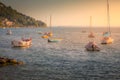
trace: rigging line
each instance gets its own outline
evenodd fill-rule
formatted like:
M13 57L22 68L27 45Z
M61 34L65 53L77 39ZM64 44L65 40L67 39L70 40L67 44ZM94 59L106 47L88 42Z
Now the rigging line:
M90 32L92 32L92 16L90 16Z
M107 25L109 29L110 36L111 36L110 23L110 15L109 11L110 13L109 8L109 1L107 0Z

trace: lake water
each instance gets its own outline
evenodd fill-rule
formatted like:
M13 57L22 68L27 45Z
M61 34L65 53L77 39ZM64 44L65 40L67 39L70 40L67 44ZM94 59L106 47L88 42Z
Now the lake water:
M54 36L58 38L63 38L63 41L56 43L49 43L48 44L47 39L42 39L40 34L36 33L40 31L45 32L50 30L47 28L13 28L11 29L13 33L12 35L6 35L7 29L0 29L0 56L6 56L4 57L14 58L21 61L25 62L25 64L24 65L16 66L12 66L0 67L0 80L120 80L120 28L113 28L111 29L112 33L112 36L115 40L113 44L103 45L99 44L102 38L102 32L106 31L106 28L94 28L94 33L95 31L96 38L94 39L101 49L101 51L99 52L90 52L86 51L84 47L84 46L91 40L87 38L89 29L87 28L70 28L56 27L58 28L53 28ZM28 48L12 48L11 45L11 41L15 39L21 39L21 37L29 37L29 36L33 38L32 46ZM85 30L87 32L81 32Z

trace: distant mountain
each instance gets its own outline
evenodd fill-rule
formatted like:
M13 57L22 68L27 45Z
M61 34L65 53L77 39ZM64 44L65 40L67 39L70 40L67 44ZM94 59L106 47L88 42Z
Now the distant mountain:
M34 27L32 26L37 27L46 27L46 24L44 22L37 20L36 20L33 18L29 16L27 16L13 9L9 6L7 6L0 2L0 27L25 27L23 26L28 27Z

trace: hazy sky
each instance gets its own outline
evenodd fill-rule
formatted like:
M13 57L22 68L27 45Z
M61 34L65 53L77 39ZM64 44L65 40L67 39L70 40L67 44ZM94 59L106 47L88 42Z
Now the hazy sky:
M52 25L55 26L89 26L89 19L91 15L92 17L92 25L95 26L106 26L107 24L107 17L106 4L106 0L0 0L2 2L8 6L12 6L12 8L16 9L18 11L35 18L36 19L41 20L45 22L49 25L49 15L52 14ZM111 26L120 26L120 0L109 0L110 8L110 20Z

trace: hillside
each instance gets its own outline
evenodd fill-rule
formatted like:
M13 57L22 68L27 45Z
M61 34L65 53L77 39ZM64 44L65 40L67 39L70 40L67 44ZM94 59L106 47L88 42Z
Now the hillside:
M44 22L37 20L36 20L33 18L29 16L27 16L15 10L9 6L7 6L0 2L0 27L32 27L30 26L39 27L46 27L46 24Z

